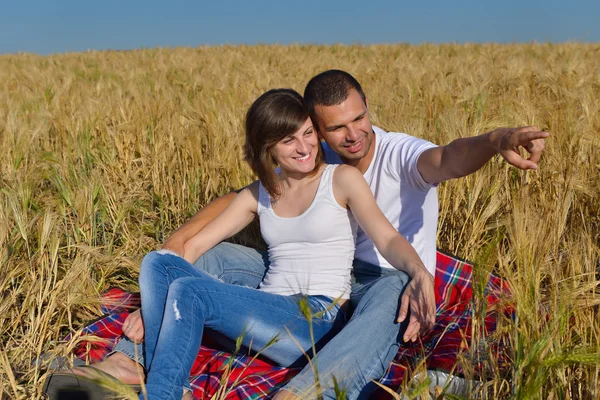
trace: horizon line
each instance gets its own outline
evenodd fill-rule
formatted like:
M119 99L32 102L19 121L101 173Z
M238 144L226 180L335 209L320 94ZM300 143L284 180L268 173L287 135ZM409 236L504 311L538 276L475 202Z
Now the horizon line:
M232 43L210 44L186 45L160 45L149 47L144 46L128 48L103 48L99 49L91 48L83 50L71 50L43 53L31 51L4 52L0 52L0 56L23 55L31 55L45 57L50 56L102 52L129 52L153 50L172 50L185 48L188 49L209 48L230 47L251 47L255 46L272 47L314 46L331 47L339 46L344 47L394 46L403 46L414 47L431 45L436 46L464 46L471 45L482 46L497 45L501 46L554 45L570 45L574 44L591 46L600 45L600 41L595 41L575 40L569 39L562 41L541 41L533 40L525 42L516 41L496 42L482 42L472 41L460 42L456 41L446 42L434 42L424 41L419 43L407 42L388 42L366 43L357 42L347 43L340 42L330 43L308 42L274 43L263 42L251 43Z

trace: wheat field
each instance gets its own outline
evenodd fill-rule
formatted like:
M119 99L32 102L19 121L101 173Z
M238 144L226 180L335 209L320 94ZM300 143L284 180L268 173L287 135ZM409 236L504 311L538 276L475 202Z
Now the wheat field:
M500 321L498 330L509 337L511 361L508 371L499 371L492 354L481 352L487 367L481 390L472 392L472 398L546 399L600 399L600 44L534 44L425 45L319 46L314 45L234 46L91 52L43 56L27 54L0 55L0 399L39 399L46 371L31 361L43 354L67 355L73 344L60 341L98 315L98 295L113 285L136 291L139 263L146 253L159 247L169 234L211 199L249 183L254 178L242 159L243 119L246 109L261 92L276 87L290 87L302 92L309 78L328 68L346 69L358 78L368 96L372 121L383 129L404 132L441 144L503 126L535 125L551 133L538 172L520 172L496 157L475 175L441 184L439 189L440 209L438 247L475 262L481 276L490 271L504 278L512 287L515 318ZM235 240L252 245L261 245L255 229L243 233ZM478 295L474 305L476 322L486 304ZM486 340L474 323L474 337L483 344ZM406 385L417 396L413 382Z

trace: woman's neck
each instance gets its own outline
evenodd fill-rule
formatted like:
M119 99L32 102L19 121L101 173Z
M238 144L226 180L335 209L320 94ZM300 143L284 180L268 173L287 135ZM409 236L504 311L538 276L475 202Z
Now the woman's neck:
M285 190L286 189L294 191L312 182L312 181L321 174L319 174L325 166L323 163L317 170L310 173L300 173L292 171L293 172L286 171L282 169L279 175Z

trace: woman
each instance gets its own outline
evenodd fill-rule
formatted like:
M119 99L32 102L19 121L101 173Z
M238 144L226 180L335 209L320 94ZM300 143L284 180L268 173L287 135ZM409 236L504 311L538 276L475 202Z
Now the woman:
M164 251L150 253L141 265L140 284L145 334L145 354L148 373L146 389L149 399L179 399L201 341L204 328L208 327L232 339L242 337L242 343L283 366L296 366L305 360L303 354L311 349L311 328L299 305L300 299L305 296L309 311L320 316L312 320L312 335L319 347L341 328L350 288L350 273L354 250L355 218L387 260L397 268L410 272L425 268L413 248L392 226L377 207L369 188L358 170L348 166L325 166L316 133L299 94L289 89L275 89L260 96L249 109L246 119L246 158L259 179L240 192L225 211L184 245L184 257ZM270 266L258 290L225 284L194 269L190 263L216 244L238 232L257 216L260 220L261 232L269 248ZM278 164L280 173L274 172Z

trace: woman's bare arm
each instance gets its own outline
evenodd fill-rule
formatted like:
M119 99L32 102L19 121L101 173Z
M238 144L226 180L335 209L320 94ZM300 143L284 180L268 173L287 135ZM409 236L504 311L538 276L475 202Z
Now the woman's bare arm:
M433 286L433 278L427 270L413 247L403 236L398 233L378 207L371 191L360 172L354 167L342 165L337 167L334 176L334 193L338 202L349 207L360 226L373 241L378 250L387 261L397 269L405 272L411 277L411 281L405 290L401 300L401 306L397 321L402 322L408 314L409 308L411 312L409 324L404 335L404 340L416 340L419 330L423 333L430 329L435 321L435 296Z

